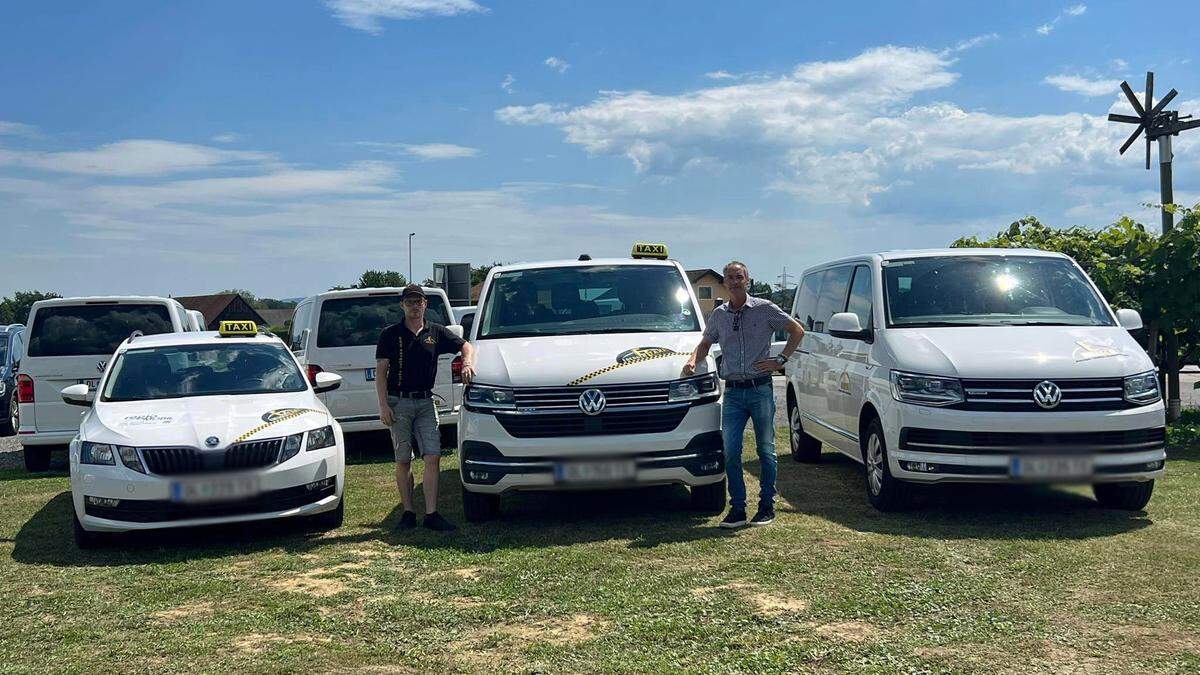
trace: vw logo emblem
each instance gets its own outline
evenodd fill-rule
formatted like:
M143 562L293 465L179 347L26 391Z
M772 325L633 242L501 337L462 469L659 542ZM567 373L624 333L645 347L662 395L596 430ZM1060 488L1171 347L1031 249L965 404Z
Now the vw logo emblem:
M585 391L580 395L578 403L579 407L585 414L594 416L602 412L606 405L606 400L602 391L598 389L593 388Z
M205 443L207 447L214 447L218 445L219 441L218 437L214 436L209 436L211 437L206 438Z
M99 361L97 364L97 371L101 373L105 371L107 365L107 361Z
M1062 398L1062 393L1059 387L1054 383L1048 380L1041 382L1033 388L1033 397L1036 403L1043 409L1052 409L1058 406Z

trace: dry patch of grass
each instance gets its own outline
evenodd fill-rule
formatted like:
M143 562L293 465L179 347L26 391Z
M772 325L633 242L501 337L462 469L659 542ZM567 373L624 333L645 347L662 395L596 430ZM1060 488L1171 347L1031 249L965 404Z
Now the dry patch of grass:
M151 614L151 618L162 624L172 624L211 616L214 612L214 606L208 602L195 602L177 606Z
M353 562L340 564L328 567L322 567L287 578L275 580L267 584L275 590L301 593L318 597L326 597L338 594L348 590L348 582L360 585L368 583L366 578L351 571L366 568L367 562Z
M814 624L814 631L821 636L834 641L859 643L877 639L883 634L883 629L873 624L856 621L845 621L825 624Z
M233 647L238 651L245 654L256 655L262 654L282 646L298 644L311 645L332 643L332 639L326 636L309 634L300 634L290 635L254 633L234 638Z

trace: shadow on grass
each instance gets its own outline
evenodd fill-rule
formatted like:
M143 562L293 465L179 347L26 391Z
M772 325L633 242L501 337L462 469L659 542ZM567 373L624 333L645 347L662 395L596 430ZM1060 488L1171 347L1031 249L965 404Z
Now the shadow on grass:
M951 484L916 487L913 506L903 513L881 513L868 503L862 465L839 453L827 449L818 464L798 464L787 453L779 458L778 489L795 511L834 521L857 531L935 539L1068 540L1102 537L1142 529L1154 521L1147 513L1105 509L1089 496L1046 485Z

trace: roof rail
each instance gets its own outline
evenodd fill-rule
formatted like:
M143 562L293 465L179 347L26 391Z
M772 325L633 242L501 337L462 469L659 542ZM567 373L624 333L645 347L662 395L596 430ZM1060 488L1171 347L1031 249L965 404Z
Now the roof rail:
M131 342L136 338L144 336L143 331L139 330L134 330L127 339Z

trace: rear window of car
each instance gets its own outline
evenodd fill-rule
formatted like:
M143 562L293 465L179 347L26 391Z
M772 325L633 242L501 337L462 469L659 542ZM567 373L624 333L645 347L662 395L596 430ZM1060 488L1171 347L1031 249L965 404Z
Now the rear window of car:
M388 326L403 321L404 314L399 294L389 295L326 299L321 305L318 324L317 347L324 348L373 345L377 344L380 332ZM425 317L425 322L449 325L445 303L439 295L429 294Z
M140 331L145 335L174 332L167 306L160 304L91 304L87 305L61 305L39 308L29 331L27 353L31 357L109 355L134 331Z

